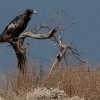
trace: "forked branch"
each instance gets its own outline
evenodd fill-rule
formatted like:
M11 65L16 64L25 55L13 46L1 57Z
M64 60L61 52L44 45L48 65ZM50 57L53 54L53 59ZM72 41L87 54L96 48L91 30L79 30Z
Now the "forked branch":
M29 37L37 39L47 39L53 37L53 36L57 31L62 24L63 23L59 23L56 27L51 30L46 34L38 34L35 32L25 32L20 35L19 38L24 38L22 37L26 38L24 37Z
M80 59L79 56L80 56L79 52L75 49L73 49L70 45L66 45L62 43L62 38L63 37L59 36L59 41L57 41L57 45L59 45L60 49L60 51L56 57L56 58L52 66L51 71L55 68L54 67L58 66L59 62L60 62L67 52L70 52L73 56L77 57L75 58L77 59L81 62L86 63Z

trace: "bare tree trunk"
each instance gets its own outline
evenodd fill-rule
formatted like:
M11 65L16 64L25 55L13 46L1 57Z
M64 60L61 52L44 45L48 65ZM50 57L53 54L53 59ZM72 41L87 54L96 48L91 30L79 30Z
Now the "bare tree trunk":
M23 47L24 39L22 39L18 40L18 41L14 43L10 43L12 46L15 52L18 62L17 65L18 63L17 67L18 65L18 69L21 73L25 74L27 71L27 63L26 52L26 48Z
M21 90L22 89L24 88L22 87L26 87L25 84L21 84L24 83L26 83L28 77L27 76L27 63L26 52L26 48L24 46L24 39L19 39L18 41L14 43L10 41L10 43L12 46L14 50L18 61L17 64L17 88Z
M17 65L18 63L17 67L18 65L18 73L20 71L26 78L27 68L27 61L26 54L24 54L20 52L16 53L16 54L18 61Z
M18 63L17 68L17 89L20 90L27 89L25 88L26 86L25 82L26 84L28 79L26 78L28 78L27 73L27 62L26 53L24 54L20 52L17 52L16 55L18 60L17 65Z

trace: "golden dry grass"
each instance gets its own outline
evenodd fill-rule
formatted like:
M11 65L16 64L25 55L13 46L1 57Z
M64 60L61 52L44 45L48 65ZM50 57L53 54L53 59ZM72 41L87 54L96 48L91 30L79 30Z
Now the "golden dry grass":
M29 69L27 73L27 77L25 78L24 79L20 73L19 77L20 75L19 80L21 81L17 81L17 77L16 79L17 74L13 73L14 72L10 70L8 77L8 81L6 91L6 98L9 98L9 100L13 100L13 98L16 94L21 95L25 94L27 92L31 91L31 89L33 89L38 86L46 87L49 88L53 88L58 87L60 89L65 91L68 96L72 96L79 95L77 96L85 98L85 100L99 100L100 94L100 70L99 65L96 64L93 66L89 64L79 65L81 64L77 64L73 65L71 64L65 68L64 69L61 65L57 66L50 72L49 69L45 68L44 69L40 71L39 68L35 67L32 65ZM0 83L0 87L1 89L1 85ZM2 78L1 75L0 78Z

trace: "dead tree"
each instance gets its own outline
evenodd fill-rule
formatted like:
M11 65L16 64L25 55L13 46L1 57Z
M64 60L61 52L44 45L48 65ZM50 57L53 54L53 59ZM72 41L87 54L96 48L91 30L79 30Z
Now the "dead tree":
M18 72L22 73L25 77L27 73L27 64L26 51L26 47L24 43L24 40L28 37L34 38L37 39L47 39L56 38L55 34L59 33L58 34L59 36L61 35L59 35L62 30L65 30L77 22L79 20L77 20L69 25L63 28L60 27L64 24L64 22L60 22L55 26L52 28L48 27L50 26L50 23L51 25L53 20L54 22L54 18L55 20L58 15L59 17L61 13L67 14L65 12L60 9L62 8L59 8L56 12L49 20L44 23L42 23L41 19L40 21L39 25L40 24L39 28L36 27L36 25L34 25L33 30L34 28L33 32L25 32L21 33L21 34L18 38L16 42L14 42L11 40L8 41L4 39L2 39L2 42L6 42L10 43L10 44L14 50L18 61L17 65L18 67ZM53 65L52 66L53 69L54 67L55 66L60 62L62 58L65 54L67 51L67 50L71 50L71 47L68 45L69 46L62 44L61 37L60 40L58 43L59 46L61 50L59 54L57 56L55 60ZM45 28L49 30L49 32L45 34L38 34L38 32L42 29Z

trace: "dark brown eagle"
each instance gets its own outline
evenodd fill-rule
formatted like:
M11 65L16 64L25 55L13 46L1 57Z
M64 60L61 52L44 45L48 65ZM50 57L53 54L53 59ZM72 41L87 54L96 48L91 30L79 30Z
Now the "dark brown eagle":
M18 16L11 21L8 25L0 36L6 40L9 40L17 37L26 29L27 25L31 18L31 14L36 14L36 11L30 9L26 9L23 14Z

